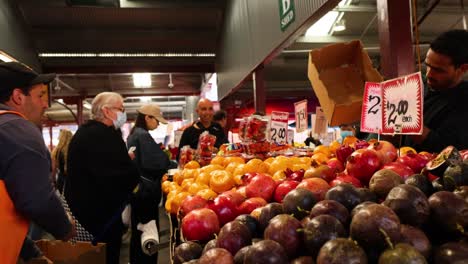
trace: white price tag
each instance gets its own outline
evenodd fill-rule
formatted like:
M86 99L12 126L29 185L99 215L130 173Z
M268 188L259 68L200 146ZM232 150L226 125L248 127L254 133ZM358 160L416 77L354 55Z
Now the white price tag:
M361 115L361 122L360 129L362 132L375 133L380 133L382 126L382 94L381 83L366 82L365 87L363 99L363 103Z
M294 103L295 109L295 110L296 132L299 133L308 129L308 123L307 100L302 100L302 101Z
M423 86L421 74L420 72L387 81L382 83L382 110L383 114L382 125L382 134L422 134L423 128L423 104L422 100L423 96Z
M287 143L287 131L289 114L288 112L284 112L272 111L271 115L270 134L270 139L275 142L285 144Z

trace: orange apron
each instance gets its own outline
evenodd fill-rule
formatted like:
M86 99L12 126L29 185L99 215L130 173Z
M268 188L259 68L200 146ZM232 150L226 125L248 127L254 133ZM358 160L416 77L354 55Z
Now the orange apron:
M18 213L6 189L4 181L0 179L0 263L9 264L13 264L17 263L18 257L29 227L29 221ZM23 114L13 111L0 111L0 114L10 113L19 115L24 118Z

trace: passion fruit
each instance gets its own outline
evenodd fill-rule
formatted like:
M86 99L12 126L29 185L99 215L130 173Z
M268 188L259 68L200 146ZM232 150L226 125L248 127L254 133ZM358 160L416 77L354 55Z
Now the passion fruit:
M461 156L458 150L453 146L448 146L439 153L434 159L430 161L426 164L425 169L435 176L439 177L443 176L443 174L448 166L453 165L457 165L461 163L463 161Z
M427 259L429 259L432 247L430 242L428 238L423 231L415 227L408 225L403 225L402 223L401 228L401 237L400 242L409 244L415 248L417 250Z
M380 199L384 199L390 191L391 189L403 183L403 179L397 173L392 170L388 169L382 169L374 173L374 174L370 180L369 185L370 190L376 194Z
M418 188L419 189L428 197L434 192L434 190L430 180L425 175L421 174L415 174L405 179L405 184L412 185Z
M325 243L320 250L317 259L317 264L349 264L353 263L366 264L368 263L366 254L362 248L354 241L350 239L342 238L336 238L338 239L331 240Z
M443 175L443 182L445 190L452 191L456 188L460 186L468 185L468 162L463 162L463 163L455 165L451 165L447 167Z
M378 263L381 264L427 264L425 257L418 252L415 248L408 244L401 243L392 248L388 249L383 252L379 258Z

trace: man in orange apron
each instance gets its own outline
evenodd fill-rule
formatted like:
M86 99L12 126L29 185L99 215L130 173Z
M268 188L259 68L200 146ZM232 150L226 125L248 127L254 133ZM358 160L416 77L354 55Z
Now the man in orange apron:
M68 240L73 234L74 228L63 208L49 180L50 166L50 155L43 140L40 128L43 115L48 106L47 97L47 84L55 78L55 74L46 74L40 75L28 67L18 62L0 63L0 203L0 263L13 264L17 262L20 252L27 252L23 245L32 245L25 242L29 224L31 220L58 239Z

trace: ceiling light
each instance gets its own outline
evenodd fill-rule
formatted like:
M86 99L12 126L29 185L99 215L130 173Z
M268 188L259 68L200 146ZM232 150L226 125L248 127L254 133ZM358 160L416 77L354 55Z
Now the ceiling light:
M2 51L0 51L0 61L7 62L18 61L16 60L15 59L4 52Z
M147 88L151 87L152 82L151 81L151 74L149 73L133 73L133 82L135 87L138 88Z
M305 36L327 36L333 33L333 31L340 31L335 28L335 27L338 23L338 22L342 20L343 13L341 12L335 11L331 11L326 14L320 19L316 22L306 31ZM353 1L349 0L343 0L337 5L340 7L349 5Z
M130 58L163 57L216 57L216 53L110 53L104 52L106 53L39 53L38 55L39 57L54 58L74 58L101 57L110 58L114 57L121 58Z
M152 101L152 98L147 96L143 96L145 97L139 97L140 102L144 103L148 103Z
M333 30L336 31L344 31L346 28L345 20L343 19L340 20L336 22L334 27Z

